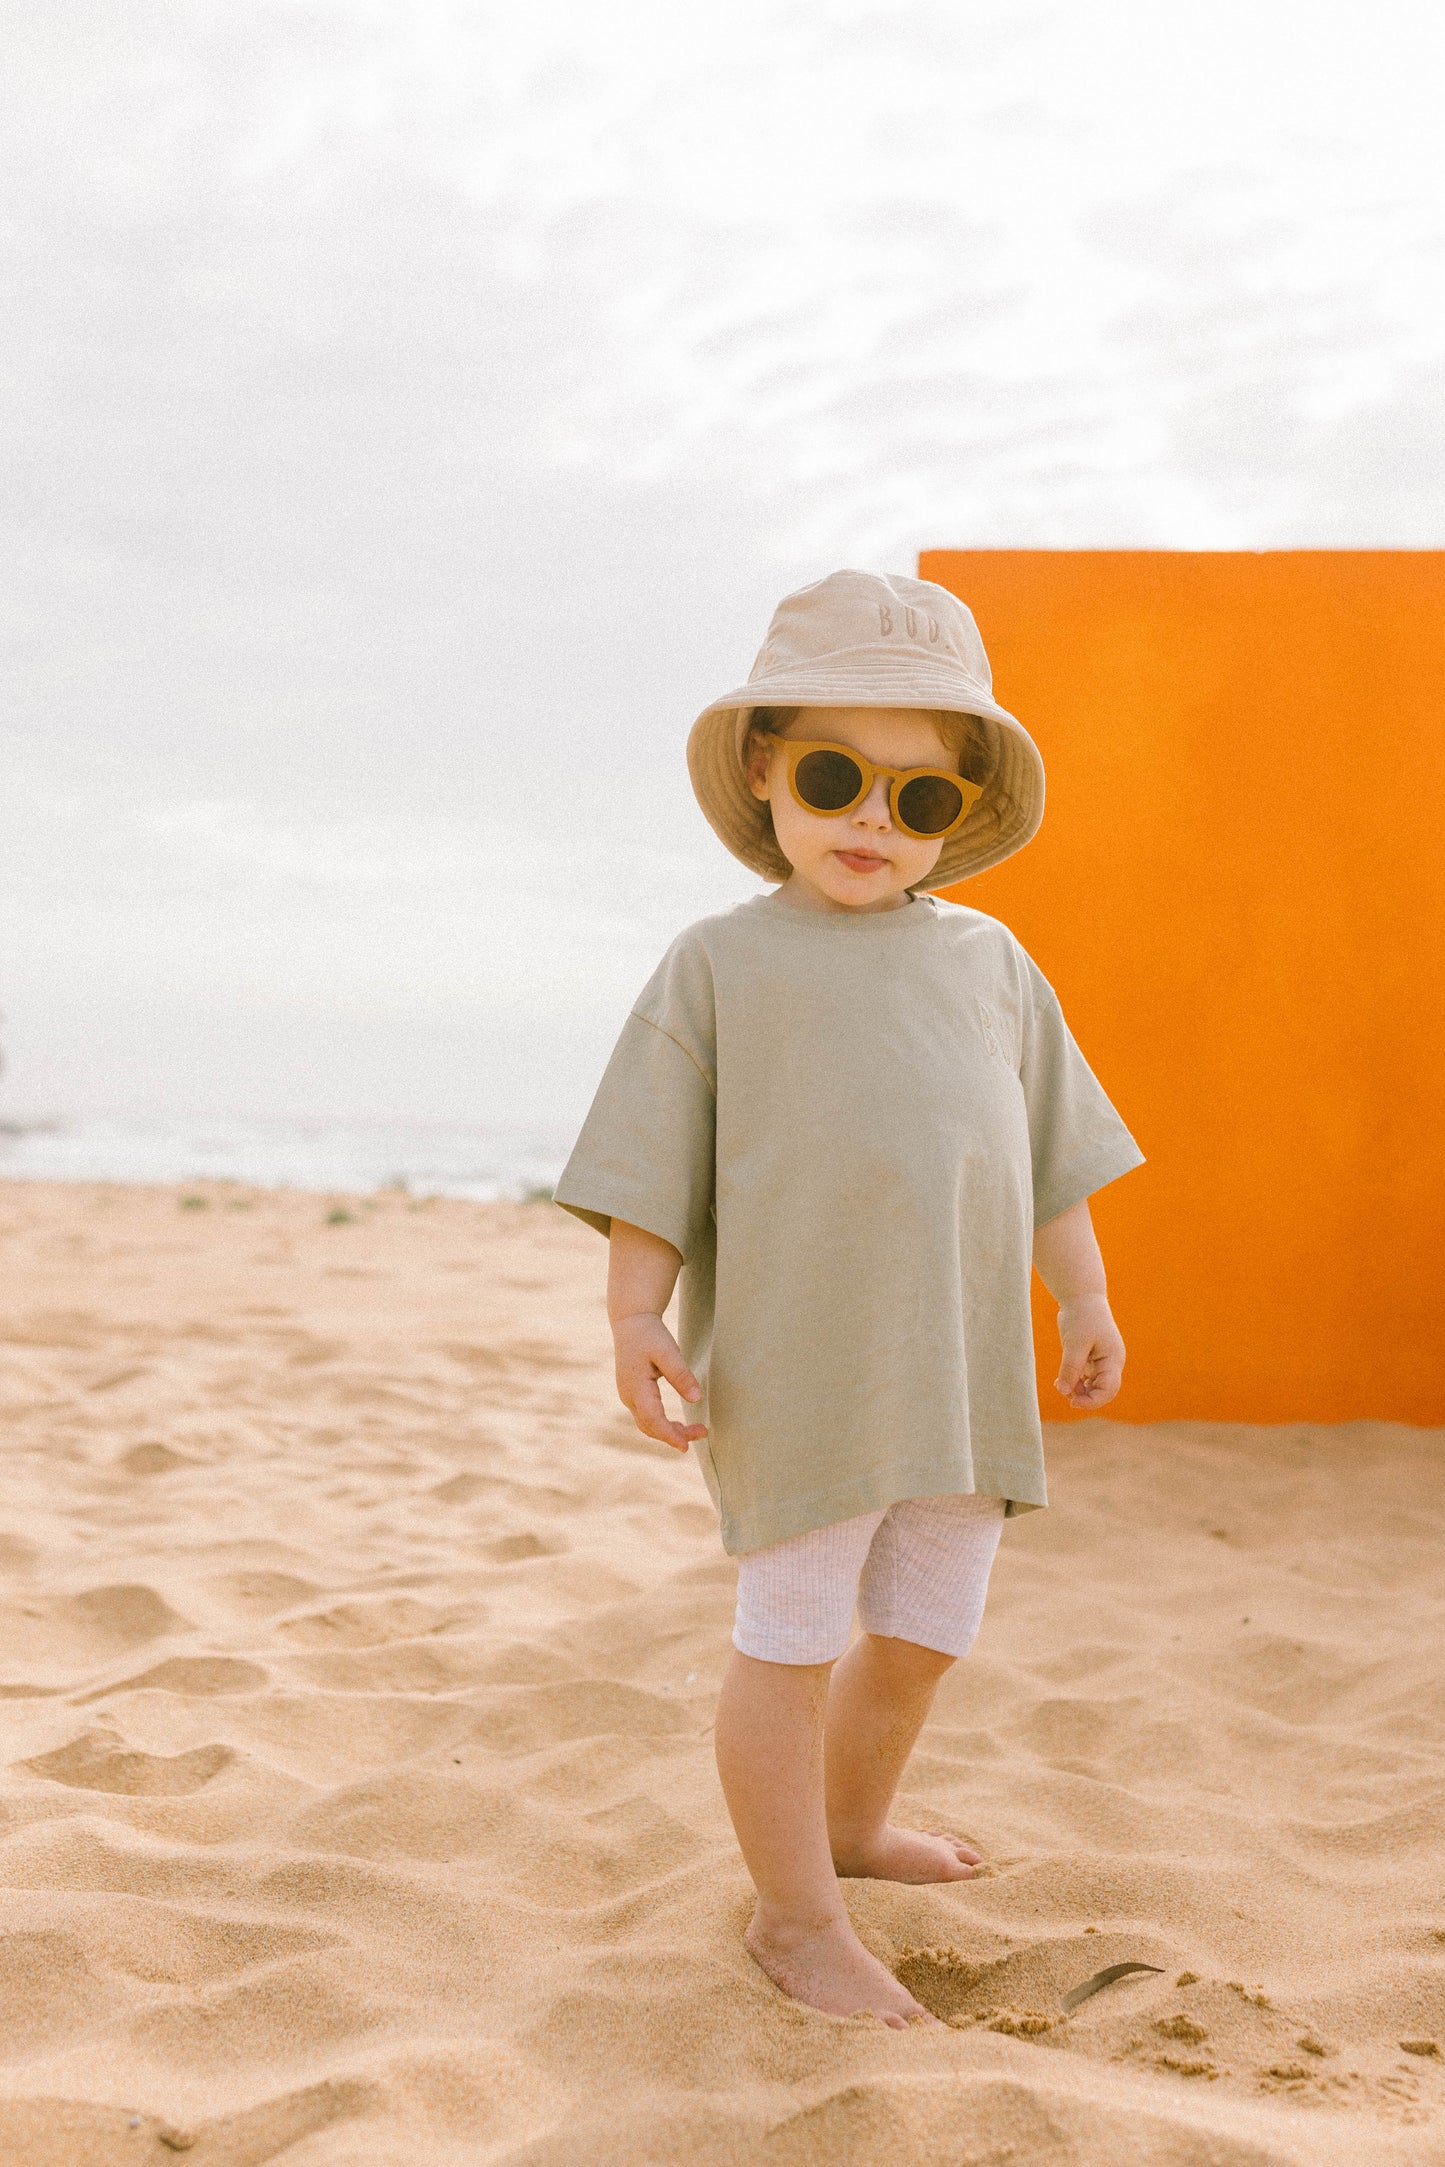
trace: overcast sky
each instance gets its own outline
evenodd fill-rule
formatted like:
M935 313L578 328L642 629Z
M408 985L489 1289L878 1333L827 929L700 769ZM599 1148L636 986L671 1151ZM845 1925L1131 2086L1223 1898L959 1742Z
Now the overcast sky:
M396 1115L566 1127L577 1119L623 1012L673 930L755 887L714 841L688 795L681 745L695 710L745 675L778 595L841 564L912 572L920 546L1444 546L1445 246L1441 11L1424 0L1216 0L1205 10L1134 0L682 5L220 0L52 0L7 11L3 94L5 542L0 999L8 1061L0 1112Z

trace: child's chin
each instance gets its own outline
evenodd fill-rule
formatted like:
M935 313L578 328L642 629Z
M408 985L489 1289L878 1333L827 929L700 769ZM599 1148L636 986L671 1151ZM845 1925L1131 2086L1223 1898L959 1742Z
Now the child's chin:
M901 884L887 874L874 875L853 873L841 868L822 876L815 876L815 884L831 901L844 905L872 905L888 900L891 895L904 893Z
M877 900L903 888L903 883L891 867L883 867L867 872L841 865L830 870L831 878L829 883L839 900Z

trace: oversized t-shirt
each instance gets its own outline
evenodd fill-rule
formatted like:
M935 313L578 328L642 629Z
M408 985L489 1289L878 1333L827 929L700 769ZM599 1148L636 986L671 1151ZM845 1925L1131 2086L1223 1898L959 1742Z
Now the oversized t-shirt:
M921 896L885 913L814 914L771 893L695 924L676 939L629 1016L555 1195L559 1203L606 1234L614 1216L660 1236L681 1252L680 1345L705 1394L689 1416L710 1428L697 1451L729 1552L742 1553L912 1497L975 1492L1005 1497L1011 1511L1047 1502L1029 1308L1033 1230L1143 1160L1074 1041L1051 988L1010 930L988 915Z

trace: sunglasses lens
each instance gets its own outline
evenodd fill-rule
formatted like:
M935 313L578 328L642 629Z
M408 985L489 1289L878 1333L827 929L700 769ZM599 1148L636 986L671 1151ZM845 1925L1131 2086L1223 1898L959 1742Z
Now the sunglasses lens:
M863 792L863 774L858 765L841 752L827 749L809 752L798 761L794 777L797 793L808 807L822 813L837 813L850 807Z
M902 822L916 834L927 836L942 834L957 820L964 806L963 791L945 776L919 776L907 782L898 793L898 813Z

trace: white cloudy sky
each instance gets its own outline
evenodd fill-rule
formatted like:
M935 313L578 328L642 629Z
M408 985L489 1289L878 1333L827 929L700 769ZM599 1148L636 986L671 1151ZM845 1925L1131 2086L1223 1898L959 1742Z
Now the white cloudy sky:
M6 594L0 970L9 1111L395 1115L565 1125L577 1116L624 1007L675 927L750 890L691 805L680 750L693 711L745 673L778 594L841 563L911 571L919 546L1444 545L1445 175L1437 108L1445 35L1428 0L1215 0L1205 9L1123 0L1064 6L1010 0L451 4L438 0L50 0L6 12L3 171Z

